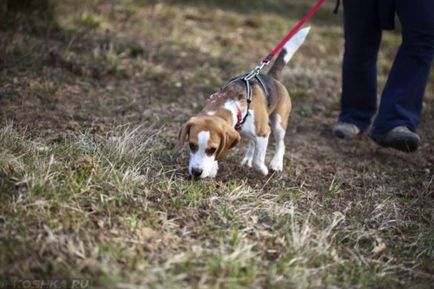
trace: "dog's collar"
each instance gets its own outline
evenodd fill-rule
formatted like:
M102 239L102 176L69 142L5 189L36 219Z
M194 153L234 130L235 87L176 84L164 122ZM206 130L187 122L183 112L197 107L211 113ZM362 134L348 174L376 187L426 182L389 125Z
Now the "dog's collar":
M241 109L239 105L237 104L236 103L237 113L237 124L236 122L235 129L238 131L240 131L243 124L243 118Z

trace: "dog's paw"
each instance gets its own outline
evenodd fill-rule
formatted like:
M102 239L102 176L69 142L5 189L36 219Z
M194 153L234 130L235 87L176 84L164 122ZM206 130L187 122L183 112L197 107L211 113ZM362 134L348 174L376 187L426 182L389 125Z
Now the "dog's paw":
M213 178L215 178L218 172L219 167L218 166L218 161L215 161L211 169L208 177Z
M255 169L263 175L265 176L268 175L268 168L263 164L255 164Z
M252 167L252 158L244 157L240 164L242 166L246 166L250 168Z
M269 166L271 170L275 171L276 172L282 172L283 170L283 162L275 159L271 159L273 160L271 161Z

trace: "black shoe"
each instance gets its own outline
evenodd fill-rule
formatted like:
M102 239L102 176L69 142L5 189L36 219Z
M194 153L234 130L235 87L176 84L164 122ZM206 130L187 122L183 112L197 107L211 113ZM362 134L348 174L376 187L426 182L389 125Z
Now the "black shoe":
M398 126L388 132L384 134L377 134L371 131L368 136L375 142L381 146L393 148L405 152L412 152L416 151L421 142L420 136L411 131L405 126Z

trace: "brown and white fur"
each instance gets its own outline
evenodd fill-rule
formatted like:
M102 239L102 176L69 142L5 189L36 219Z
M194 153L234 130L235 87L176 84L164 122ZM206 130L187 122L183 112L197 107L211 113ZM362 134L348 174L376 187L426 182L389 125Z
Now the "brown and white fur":
M301 38L286 45L269 71L267 75L262 75L268 87L270 97L268 99L262 87L259 83L252 85L253 93L253 100L250 106L249 115L239 131L234 128L239 121L240 110L242 116L246 115L247 105L247 94L245 85L241 80L233 82L211 95L202 111L197 115L189 119L180 130L178 148L182 148L184 142L189 142L190 154L188 169L190 175L203 178L208 177L215 177L218 171L218 161L232 148L239 143L241 136L248 138L248 146L241 164L243 166L252 167L262 174L267 175L269 171L265 163L265 158L270 134L272 133L276 144L273 158L269 164L271 170L279 172L283 170L283 164L285 149L284 139L291 110L291 101L288 91L279 80L284 67L298 48L303 42L310 29L306 28Z

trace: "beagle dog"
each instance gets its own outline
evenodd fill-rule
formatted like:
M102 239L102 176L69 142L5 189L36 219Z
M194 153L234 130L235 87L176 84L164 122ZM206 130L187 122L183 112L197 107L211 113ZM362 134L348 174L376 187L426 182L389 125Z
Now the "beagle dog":
M275 141L275 151L269 166L271 170L279 172L283 170L283 164L285 149L284 139L291 110L291 101L288 91L279 80L283 69L304 41L311 28L304 28L299 31L285 46L266 75L261 74L250 81L252 98L249 106L247 100L249 87L241 76L230 81L217 92L211 95L202 111L197 115L189 119L181 128L179 134L179 142L177 148L181 149L185 142L189 142L190 156L188 170L190 175L202 178L215 177L218 171L218 162L227 152L238 144L242 136L248 138L248 147L241 162L242 166L252 167L265 176L269 171L265 163L266 152L271 132Z

